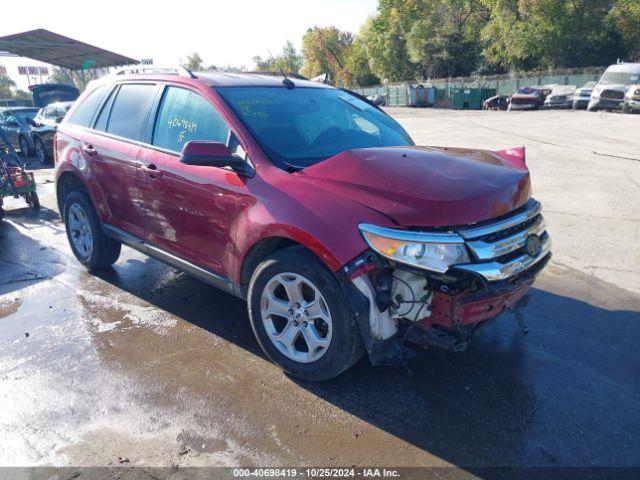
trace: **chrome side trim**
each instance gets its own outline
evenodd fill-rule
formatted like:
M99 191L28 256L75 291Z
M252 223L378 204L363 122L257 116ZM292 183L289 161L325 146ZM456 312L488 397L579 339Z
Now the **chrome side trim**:
M181 270L193 277L234 295L240 296L235 290L232 280L226 277L196 265L155 246L147 243L142 239L109 224L104 224L103 227L105 234L129 246L158 260Z
M552 243L549 236L545 235L542 239L543 240L541 252L536 257L532 257L526 254L504 264L496 261L480 263L456 265L454 268L471 272L480 275L490 282L495 281L504 280L518 274L527 269L533 266L545 258L550 252Z
M400 230L362 223L364 224L359 224L360 231L364 233L369 233L386 238L402 241L412 242L431 243L464 244L463 237L453 233L424 232ZM370 244L366 235L362 235L371 248L375 248Z
M484 226L465 228L459 228L455 230L465 239L472 239L491 234L510 228L527 221L541 213L541 203L534 199L531 199L525 204L527 208L525 211L497 222Z
M527 240L528 236L534 234L540 236L546 231L545 221L540 217L540 220L528 228L509 237L500 240L493 243L489 243L481 240L475 240L467 242L467 244L471 250L476 256L478 260L489 260L506 254L523 247Z

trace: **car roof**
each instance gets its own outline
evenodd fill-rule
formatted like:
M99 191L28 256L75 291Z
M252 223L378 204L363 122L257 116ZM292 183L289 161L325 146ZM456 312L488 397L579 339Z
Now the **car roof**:
M244 73L216 72L194 72L194 77L182 76L174 74L160 73L147 73L141 74L135 73L115 76L111 75L103 77L97 81L101 83L108 78L118 81L153 80L175 81L179 79L182 81L186 79L193 82L198 82L213 87L284 87L283 82L284 78L281 74L271 73ZM292 75L286 77L293 82L295 87L318 88L334 88L330 86L315 82Z
M623 63L617 64L612 65L607 68L605 73L608 72L612 72L635 73L640 73L640 63Z

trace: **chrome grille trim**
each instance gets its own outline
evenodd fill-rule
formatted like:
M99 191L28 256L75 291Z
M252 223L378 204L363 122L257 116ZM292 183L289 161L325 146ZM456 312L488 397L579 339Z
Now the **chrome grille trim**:
M532 267L544 259L551 251L552 242L549 236L545 235L543 238L542 249L538 256L534 257L525 254L517 258L505 263L494 261L473 264L457 265L455 268L471 272L480 275L490 282L504 280L514 276Z
M516 226L533 218L541 212L541 203L534 199L531 199L525 204L526 210L517 214L484 226L457 228L456 232L466 240L470 240L499 232L500 231Z
M466 245L475 258L474 262L466 264L457 265L453 268L470 272L481 276L489 282L505 280L517 275L532 267L544 259L550 254L551 246L551 240L546 230L546 225L541 214L541 203L532 198L525 205L525 210L492 223L474 227L455 229L466 241ZM537 256L532 256L524 251L527 240L531 235L537 235L541 241L541 249ZM492 240L492 236L500 237L501 231L509 236Z
M540 217L538 221L526 229L506 238L493 242L486 242L482 240L477 240L469 241L466 243L478 260L488 260L502 256L524 247L528 237L533 234L540 236L546 231L545 221Z

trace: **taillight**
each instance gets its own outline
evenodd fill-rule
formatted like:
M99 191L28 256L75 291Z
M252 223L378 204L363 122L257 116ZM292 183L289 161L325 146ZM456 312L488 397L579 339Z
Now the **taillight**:
M53 142L53 150L54 164L57 164L58 160L58 153L57 149L58 139L58 132L54 133Z

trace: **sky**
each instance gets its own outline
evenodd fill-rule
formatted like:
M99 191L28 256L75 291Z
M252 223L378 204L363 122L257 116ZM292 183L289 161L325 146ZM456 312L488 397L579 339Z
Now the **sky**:
M300 49L302 35L309 27L333 25L343 30L357 32L368 17L376 13L378 0L207 0L156 1L116 0L101 1L89 0L28 0L28 10L23 2L4 0L2 8L4 21L0 23L0 36L42 28L137 59L152 58L157 65L175 65L189 53L198 52L206 65L254 67L252 58L257 55L266 56L279 53L286 41L290 40ZM21 86L26 85L26 78L16 79L18 63L36 65L37 62L20 63L18 59L0 57L0 65L5 65L14 80L20 80Z

